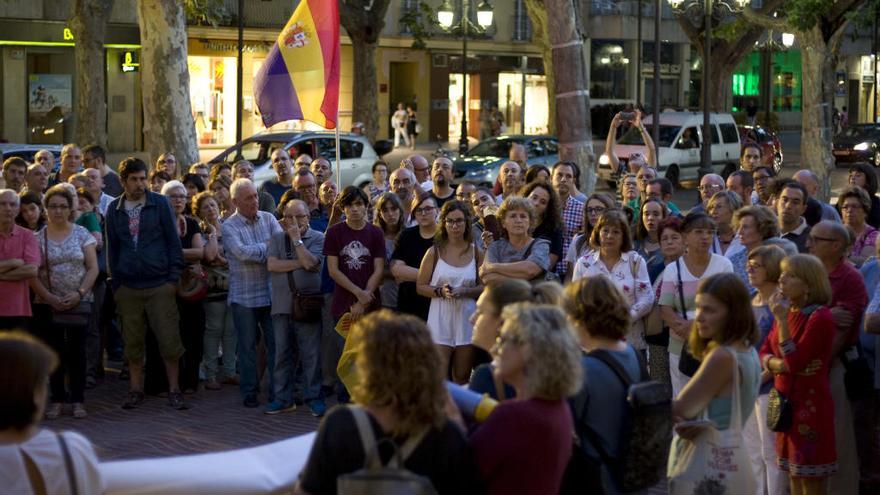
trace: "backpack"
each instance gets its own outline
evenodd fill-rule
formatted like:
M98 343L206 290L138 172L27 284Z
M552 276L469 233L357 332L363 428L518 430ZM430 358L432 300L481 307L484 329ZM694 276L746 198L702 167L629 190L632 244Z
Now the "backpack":
M650 379L644 359L639 351L635 351L638 358L641 376L639 382L633 383L628 374L617 360L607 351L599 349L591 352L587 355L602 362L611 369L624 386L628 408L628 414L622 426L618 443L619 447L619 454L617 458L612 458L603 447L598 433L582 421L578 421L577 425L584 439L593 445L620 489L625 492L640 490L652 487L665 478L668 454L672 439L673 424L671 407L672 403L670 386Z
M409 437L403 445L399 447L390 439L386 438L377 443L367 412L358 406L349 406L349 410L354 417L364 450L365 458L364 467L357 471L339 476L337 480L337 494L342 495L382 495L386 494L405 495L438 495L429 478L414 473L404 468L404 463L415 450L427 433L427 429ZM378 447L381 442L389 442L395 447L394 454L386 465L382 465Z

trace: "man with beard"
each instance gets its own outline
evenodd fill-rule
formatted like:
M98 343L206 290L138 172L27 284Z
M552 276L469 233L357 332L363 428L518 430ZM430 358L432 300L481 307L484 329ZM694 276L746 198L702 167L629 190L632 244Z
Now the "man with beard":
M507 161L502 164L499 173L501 179L502 189L502 193L496 197L496 202L499 206L505 198L515 195L523 184L524 172L521 166L516 161Z
M433 161L432 172L431 171L433 183L430 194L436 201L438 209L442 209L443 204L448 201L455 199L455 189L451 184L453 173L453 164L452 160L446 157L439 157Z
M411 219L411 203L414 195L413 191L416 186L416 180L414 174L408 169L402 167L392 172L389 180L390 184L390 191L398 195L401 201L403 209L402 213L406 218L405 222L406 226L410 226L414 224Z
M19 192L22 188L25 182L25 178L27 171L28 163L23 159L19 157L11 157L3 162L2 173L6 186L6 188Z
M309 223L311 229L323 233L327 229L329 217L329 209L325 209L319 200L318 193L317 181L313 173L307 168L300 168L295 173L293 179L293 189L298 192L301 198L308 208L310 217Z

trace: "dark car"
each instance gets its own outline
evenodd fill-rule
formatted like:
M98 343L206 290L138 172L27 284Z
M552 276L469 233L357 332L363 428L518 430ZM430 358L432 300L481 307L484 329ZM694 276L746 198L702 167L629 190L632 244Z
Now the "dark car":
M880 167L880 125L874 124L854 124L849 126L833 139L833 153L835 160L835 164L846 163L867 162Z
M0 143L0 155L2 155L2 161L12 157L18 157L23 159L29 163L34 163L34 155L40 150L45 149L51 152L54 157L54 162L53 171L60 166L60 158L62 146L58 145L34 144Z
M510 147L515 143L524 144L528 153L527 163L529 166L539 164L551 167L558 159L558 143L556 137L544 135L505 135L487 139L480 142L466 153L454 161L454 174L453 183L470 182L491 187L495 184L501 165L508 160Z
M763 165L767 166L772 168L777 175L780 172L783 161L783 153L781 144L777 134L771 130L758 126L741 125L739 129L742 146L744 146L748 143L754 143L759 145L762 151Z

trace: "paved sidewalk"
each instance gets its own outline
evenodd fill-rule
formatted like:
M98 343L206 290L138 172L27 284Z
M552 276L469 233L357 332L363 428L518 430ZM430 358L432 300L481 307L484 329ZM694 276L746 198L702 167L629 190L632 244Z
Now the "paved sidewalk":
M312 417L307 406L302 406L293 412L270 416L263 414L263 408L248 409L242 406L237 386L224 385L221 391L201 391L185 397L191 408L184 411L176 411L169 406L166 398L148 396L144 405L134 410L124 410L120 407L128 389L127 382L119 381L117 370L108 370L106 377L95 389L86 391L86 407L90 415L80 421L67 414L54 421L44 421L43 425L54 430L72 430L81 433L93 442L102 461L205 453L257 446L315 431L320 419Z

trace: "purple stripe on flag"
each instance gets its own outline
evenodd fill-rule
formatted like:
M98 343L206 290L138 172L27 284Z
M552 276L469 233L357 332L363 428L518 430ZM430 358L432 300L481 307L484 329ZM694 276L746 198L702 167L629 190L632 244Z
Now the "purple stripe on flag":
M276 42L270 51L255 80L255 86L254 91L256 100L264 125L268 127L279 122L294 119L302 119L303 115L297 95L292 83L287 66Z

